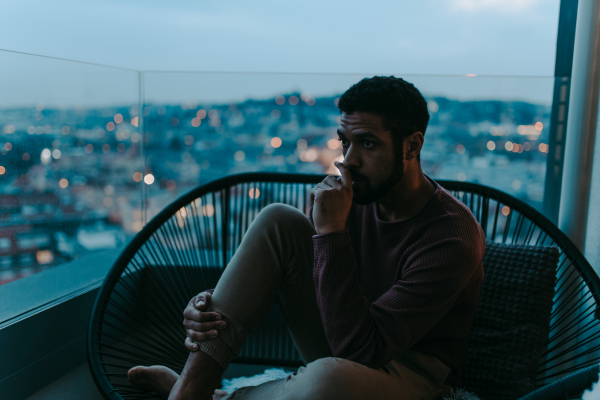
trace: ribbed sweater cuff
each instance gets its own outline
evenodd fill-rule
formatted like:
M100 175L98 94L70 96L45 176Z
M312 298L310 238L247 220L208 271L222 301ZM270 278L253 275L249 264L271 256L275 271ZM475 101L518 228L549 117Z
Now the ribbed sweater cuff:
M207 341L197 342L199 349L208 355L216 361L222 367L223 371L226 371L232 359L236 357L236 355L225 341L222 338L218 337L217 338L211 339Z
M315 261L315 270L322 268L327 264L329 268L333 268L337 264L346 265L345 261L340 259L336 259L335 262L331 262L331 256L336 255L346 254L351 244L351 240L347 228L344 230L313 236L313 245Z

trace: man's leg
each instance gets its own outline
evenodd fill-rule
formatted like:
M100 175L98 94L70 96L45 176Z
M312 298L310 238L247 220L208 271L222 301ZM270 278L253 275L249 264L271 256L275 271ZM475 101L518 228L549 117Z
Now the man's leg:
M348 360L330 357L317 360L299 369L297 373L290 374L287 378L269 382L257 386L240 388L221 400L366 400L374 399L381 400L434 400L450 393L451 388L443 383L451 369L436 358L413 351L409 351L383 368L374 369Z
M220 313L228 328L219 331L219 337L199 343L199 351L190 354L187 364L171 392L170 399L210 398L220 380L220 376L240 350L246 338L264 318L277 297L284 316L296 345L305 363L332 355L325 334L318 307L312 278L313 256L312 237L316 232L306 216L293 207L281 204L273 204L262 210L250 226L241 244L225 270L214 291L207 311Z

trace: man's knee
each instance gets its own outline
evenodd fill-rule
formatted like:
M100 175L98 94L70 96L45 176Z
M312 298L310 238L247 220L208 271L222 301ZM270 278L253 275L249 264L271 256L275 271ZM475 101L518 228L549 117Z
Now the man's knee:
M356 368L360 365L351 361L332 357L325 357L308 364L304 372L306 381L305 384L307 393L305 393L307 399L344 398L352 398L351 394L353 383L356 379L356 374L361 372Z
M301 229L312 229L312 225L307 217L298 209L289 205L281 203L274 203L263 208L256 218L255 223L263 225L272 225L286 228Z

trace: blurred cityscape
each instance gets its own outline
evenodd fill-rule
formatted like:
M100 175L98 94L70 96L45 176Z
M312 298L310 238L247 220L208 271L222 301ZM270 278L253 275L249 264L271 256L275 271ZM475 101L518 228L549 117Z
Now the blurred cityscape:
M178 104L146 104L140 114L137 105L99 108L54 108L39 104L28 107L0 108L0 285L94 252L122 246L165 206L190 189L219 177L242 172L261 171L338 174L332 162L343 158L336 132L339 121L336 96L313 98L309 93L287 93L268 99L251 99L235 104L199 104L191 101ZM550 110L549 106L516 101L460 101L442 97L429 97L428 102L431 118L425 137L422 159L423 170L433 178L478 182L506 191L541 210L545 174Z

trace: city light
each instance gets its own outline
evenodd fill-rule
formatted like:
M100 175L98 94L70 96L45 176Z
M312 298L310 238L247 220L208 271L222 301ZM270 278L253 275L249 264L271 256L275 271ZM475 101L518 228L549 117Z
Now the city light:
M271 146L275 148L279 148L282 144L282 140L278 137L273 137L270 142Z
M492 151L495 150L496 146L495 142L491 141L489 141L488 140L487 145L488 150Z
M6 151L10 151L12 148L12 144L10 142L6 142L4 146L4 148Z
M199 127L201 124L201 119L196 117L191 120L191 125L194 127Z
M314 106L312 105L316 104L316 100L315 98L311 98L305 103L309 106Z
M513 143L509 141L508 140L505 144L505 149L508 151L512 151L513 145Z
M501 211L504 216L508 216L510 213L510 208L508 206L504 206Z
M131 141L134 143L136 143L140 141L141 140L141 136L138 132L134 132L131 136Z
M85 147L85 151L87 154L91 154L94 150L94 146L91 144L87 144Z
M218 111L216 110L210 110L208 113L208 115L209 119L213 119L218 118Z
M114 120L116 124L123 122L123 118L122 114L119 113L114 116Z
M434 113L438 111L439 110L439 106L438 103L432 100L428 102L428 108L430 112Z
M176 187L176 183L173 179L167 181L166 185L169 190L174 190Z
M465 173L463 172L461 172L457 174L457 180L463 182L467 180L467 177Z
M541 131L543 130L543 123L541 122L536 122L535 127L536 130Z
M275 99L276 104L281 105L283 105L285 102L285 97L281 95L278 95Z
M33 126L29 126L27 129L28 134L32 135L36 133L36 128Z
M4 166L0 166L0 175L4 175L6 172L6 168Z
M299 139L297 142L297 148L301 150L306 149L307 145L307 141L304 139Z
M138 171L133 174L133 180L136 182L140 182L142 179L142 173Z
M62 134L64 135L68 135L70 131L70 128L69 127L65 125L61 129Z
M207 115L206 111L204 109L200 109L196 114L197 116L200 120L204 119Z
M270 115L271 115L272 118L277 119L281 116L281 112L277 109L276 109L272 111Z
M58 149L54 149L52 152L52 157L56 160L60 159L60 158L62 154L60 150Z
M15 126L13 125L8 125L3 127L3 133L7 134L11 134L15 132Z
M465 153L465 147L463 145L459 144L456 148L456 152L461 155Z
M293 105L297 105L299 102L299 98L296 96L290 96L288 100L289 104Z
M135 127L138 127L139 125L139 119L137 116L135 117L131 120L131 125Z
M531 149L532 148L530 143L529 142L525 142L523 145L523 149L526 151L530 151Z
M314 162L318 157L318 153L315 149L311 148L312 149L305 150L300 153L300 157L301 161L306 162Z
M45 125L43 128L43 132L47 134L51 133L52 129L50 125Z
M221 122L220 118L216 117L209 120L209 126L213 127L217 127L220 126Z
M155 179L153 175L151 174L147 174L144 178L144 182L148 185L150 185L154 183Z
M260 192L258 188L252 188L249 190L249 194L250 198L255 199L259 197L260 196Z
M107 208L112 206L113 202L112 198L110 197L105 197L103 201L103 203Z
M212 217L214 214L215 210L213 205L209 204L202 206L202 214L207 217Z
M513 189L518 190L521 188L522 184L522 182L520 180L516 179L514 181L513 179L512 185Z
M114 192L114 187L111 185L106 185L104 189L105 194L109 196L113 194Z
M467 74L464 76L469 77L474 77L477 75L475 74Z
M51 151L47 148L46 148L42 150L41 155L41 163L45 165L49 163L51 158Z
M36 259L38 263L38 264L42 265L52 263L53 259L54 261L54 256L51 250L38 250L36 253Z
M104 144L102 147L102 152L106 154L110 152L110 145L108 144Z
M109 131L113 131L115 128L115 123L112 121L111 121L107 123L106 128Z
M23 161L29 161L30 157L31 156L27 153L23 153L22 158Z
M243 161L245 159L245 155L244 151L240 150L234 154L234 159L239 162Z
M548 152L548 148L549 146L543 143L540 143L538 147L540 152L548 153L546 152Z
M36 110L39 112L43 111L44 109L44 104L42 103L38 103L36 106Z
M61 178L59 182L59 186L64 189L65 188L67 188L69 184L68 180L64 178Z
M302 92L300 98L303 100L301 101L307 102L311 97L308 93L304 92Z
M329 149L334 150L338 149L341 145L341 143L338 139L332 138L327 141L327 145Z

